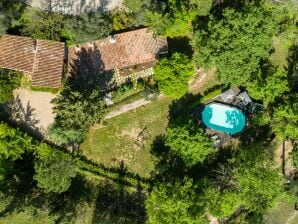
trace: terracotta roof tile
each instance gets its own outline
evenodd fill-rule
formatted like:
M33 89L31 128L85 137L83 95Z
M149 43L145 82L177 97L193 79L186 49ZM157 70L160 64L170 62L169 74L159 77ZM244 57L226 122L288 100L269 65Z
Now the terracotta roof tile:
M48 41L44 40L38 40L34 41L32 38L26 37L17 36L9 35L3 35L0 39L0 67L19 71L31 75L33 85L50 87L57 88L60 86L61 82L63 67L64 54L65 50L64 43Z
M154 37L153 33L146 28L144 28L133 31L126 32L105 38L105 39L87 43L78 46L70 47L69 52L70 65L73 65L79 57L79 53L75 52L89 51L91 49L92 52L98 52L100 58L98 60L101 64L100 69L106 71L111 70L116 68L120 69L142 64L151 63L155 61L157 57L161 50L166 51L167 49L167 42L165 38L157 37L159 38Z

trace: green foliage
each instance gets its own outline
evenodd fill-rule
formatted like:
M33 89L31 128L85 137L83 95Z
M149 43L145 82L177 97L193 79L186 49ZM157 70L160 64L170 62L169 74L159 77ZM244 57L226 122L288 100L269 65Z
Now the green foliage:
M232 172L234 180L237 184L235 186L241 199L241 204L250 211L259 212L264 212L269 209L274 207L279 202L281 198L285 196L284 185L283 187L284 181L277 168L276 165L272 159L273 155L266 147L255 142L252 146L240 148L238 152L235 152L233 158L230 162L234 167Z
M66 87L63 91L58 97L53 100L54 105L54 110L56 117L57 125L65 129L74 130L78 130L83 131L88 130L89 126L100 120L102 116L102 110L104 105L102 101L102 94L99 92L94 90L87 98L81 92L73 90L68 87Z
M63 26L63 16L57 13L49 12L43 12L38 10L34 10L30 8L26 8L19 21L19 25L21 34L25 36L29 36L35 39L45 39L49 40L60 41L61 37L61 34Z
M23 10L23 4L22 4L16 0L1 0L0 3L0 36L6 33L7 29L8 29L17 25L17 21L21 15L21 14Z
M207 156L215 152L212 140L205 134L204 130L195 125L191 119L186 122L180 121L175 121L175 124L170 125L166 130L165 141L166 146L169 146L177 155L181 157L187 166L191 166L197 163L201 163L205 160Z
M298 170L298 142L294 142L293 145L293 150L291 154L292 161L294 166L295 166L296 170Z
M5 177L8 172L9 174L9 169L10 171L13 167L13 162L11 161L0 157L0 184L1 182ZM1 208L0 211L1 213Z
M51 92L49 93L57 94L59 90L60 89L55 88L40 86L31 86L30 89L34 91Z
M147 224L158 224L160 223L169 224L175 223L176 224L194 224L192 223L201 224L205 224L209 222L206 219L203 214L203 210L202 205L203 203L196 193L192 181L189 180L182 183L177 182L172 184L168 183L161 183L156 185L153 189L150 195L147 199L145 203L147 213L148 217Z
M117 30L122 30L127 28L133 26L133 24L135 20L134 14L130 12L126 12L120 11L113 15L113 26L114 30L119 31Z
M175 37L187 36L191 34L192 32L192 21L195 17L197 12L193 11L188 11L183 5L179 10L175 10L171 13L164 14L160 12L151 11L147 10L146 12L147 24L148 26L153 28L157 33L163 36L174 38Z
M297 117L298 112L298 108L297 95L295 96L294 94L294 101L288 100L284 100L285 103L281 105L274 108L272 123L273 129L278 135L284 139L289 139L287 138L294 139L298 139L298 115Z
M172 16L164 17L164 22L165 29L163 34L162 32L162 35L173 38L175 37L186 36L190 35L192 32L192 27L191 23L193 19L194 19L196 15L196 11L188 11L183 7L179 10L174 12Z
M26 151L32 151L34 148L31 137L29 137L18 130L10 127L6 124L4 123L0 123L0 157L7 159L15 160L21 157L22 154Z
M257 77L252 81L248 84L248 89L250 96L256 99L261 100L263 101L265 105L267 105L274 102L276 98L280 97L288 91L289 91L288 83L287 78L287 74L284 68L279 68L275 71L271 72L270 71L266 72L266 75L259 73Z
M39 155L39 159L35 163L34 167L36 172L34 178L37 182L37 186L44 189L46 193L53 192L59 193L67 191L71 184L73 176L74 178L78 171L76 161L72 159L69 155L64 154L54 149L49 148L50 146L41 145L38 151Z
M57 218L52 216L49 216L46 212L36 208L32 207L26 207L19 211L15 211L1 218L0 219L0 223L3 224L41 224L39 223L48 224L55 224L55 222Z
M277 203L284 194L283 183L282 178L276 169L262 166L257 165L259 166L238 168L234 172L235 178L239 186L240 192L239 192L243 205L251 211L262 212L277 205Z
M198 30L195 35L193 43L193 47L195 51L194 60L197 65L206 69L216 67L218 76L222 83L228 84L229 83L234 86L245 85L252 75L258 71L259 65L262 59L268 58L272 45L272 37L278 31L278 26L277 22L273 16L273 9L260 5L256 5L252 3L246 3L241 9L237 10L229 8L225 9L222 18L218 20L215 16L210 16L208 24Z
M241 199L238 193L239 192L225 190L221 192L217 189L213 188L208 188L205 192L205 198L207 205L208 210L213 216L221 218L226 217L231 215L240 207L241 203Z
M161 92L167 96L171 98L176 99L182 97L188 90L188 82L192 75L194 75L194 69L192 64L190 60L185 55L178 53L174 53L169 59L167 58L162 59L155 65L154 70L154 79L158 82L158 86Z
M78 143L82 143L86 136L86 132L78 129L74 129L68 128L65 129L61 127L57 126L56 122L48 127L47 134L51 140L52 141L57 145L62 145L66 146L73 145L73 146Z
M20 84L21 77L19 73L10 70L4 69L0 69L0 104L9 102L9 101L13 99L13 90L21 85Z
M210 0L190 0L190 3L194 5L198 11L199 12L197 12L199 16L207 16L209 13L212 7L212 2L214 1Z
M112 29L112 24L110 19L107 15L100 13L84 13L77 16L70 16L66 18L63 22L64 27L62 33L62 35L68 40L68 45L73 44L86 42L102 38L108 36Z

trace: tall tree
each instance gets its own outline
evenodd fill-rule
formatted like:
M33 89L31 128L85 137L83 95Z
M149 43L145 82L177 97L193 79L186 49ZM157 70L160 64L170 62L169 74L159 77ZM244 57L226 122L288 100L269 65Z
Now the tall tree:
M20 31L22 35L29 36L35 39L45 39L57 41L60 41L61 37L61 34L63 26L63 17L61 14L50 12L46 12L35 10L30 9L26 9L22 15L19 21L19 25Z
M284 99L284 104L278 106L274 108L273 114L272 125L273 129L281 138L286 139L298 139L298 115L297 117L298 111L298 104L297 100L298 95L293 94L293 97L289 99Z
M248 84L248 89L250 96L256 99L261 100L264 102L265 106L269 104L269 103L273 103L276 99L277 98L282 96L289 90L287 76L287 72L283 69L285 68L278 68L277 70L273 71L266 71L266 73L259 72L256 78L250 82Z
M35 147L33 143L32 142L32 138L24 134L18 130L8 126L8 125L4 123L0 123L0 157L1 157L5 159L15 160L21 157L22 154L26 151L31 151L35 149Z
M211 138L207 136L203 129L194 124L193 120L183 121L179 121L179 119L173 123L175 124L170 124L166 131L165 140L165 144L170 147L172 151L174 151L177 155L181 157L187 166L191 166L197 163L202 162L206 159L207 156L215 152L215 150Z
M112 29L112 24L111 19L107 15L100 13L83 13L77 16L70 16L65 18L63 22L64 27L62 31L62 35L68 39L67 44L73 44L82 43L102 38L108 36Z
M188 92L188 82L192 75L194 75L194 68L190 60L184 55L180 53L175 53L169 58L164 58L160 60L154 68L154 79L158 82L158 86L162 93L171 98L176 99L181 97Z
M267 58L272 47L272 37L278 30L278 25L277 20L274 16L274 9L254 2L247 2L239 9L226 8L223 12L220 18L210 15L208 24L203 24L195 34L193 45L195 51L194 60L198 66L207 69L213 67L217 67L217 74L222 83L231 84L234 86L245 85L252 75L258 71L259 65L262 60Z
M72 178L76 176L78 169L76 163L76 161L72 159L69 155L64 154L51 148L47 145L41 144L38 149L38 153L37 158L38 158L35 162L35 172L34 178L37 182L37 186L44 189L46 193L47 192L54 192L58 193L65 192L71 186Z
M205 194L205 199L207 204L207 208L210 213L214 216L220 218L227 217L233 214L241 205L241 198L238 193L235 189L226 189L221 191L218 189L210 187L206 189Z
M192 182L193 181L187 180L180 184L177 180L175 183L160 183L155 186L146 201L145 204L148 217L148 224L158 224L160 223L169 224L175 223L176 224L194 224L192 223L201 224L207 224L208 222L203 212L203 202L196 192Z

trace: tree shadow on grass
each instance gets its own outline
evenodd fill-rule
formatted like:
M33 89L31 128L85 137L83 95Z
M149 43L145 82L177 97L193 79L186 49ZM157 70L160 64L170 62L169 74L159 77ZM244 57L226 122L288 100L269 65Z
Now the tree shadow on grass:
M92 222L93 224L104 223L111 223L115 224L119 223L128 223L126 224L135 223L145 223L145 209L144 204L145 198L145 194L142 189L143 188L138 187L135 189L128 189L121 184L115 184L106 180L99 188L98 191L98 195L96 201L96 206L93 217Z
M154 171L151 172L151 175L155 182L156 181L171 181L176 179L177 178L181 178L182 180L186 173L186 167L182 159L173 153L170 149L170 148L165 145L165 140L163 135L158 135L155 139L151 147L151 149L150 153L156 158L155 167Z

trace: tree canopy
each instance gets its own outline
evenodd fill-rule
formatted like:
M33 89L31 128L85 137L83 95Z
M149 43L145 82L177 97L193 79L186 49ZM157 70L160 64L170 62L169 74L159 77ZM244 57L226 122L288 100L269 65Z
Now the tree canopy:
M202 67L206 69L216 67L218 77L222 83L229 84L235 86L244 85L258 70L261 60L267 59L272 48L272 40L273 36L278 30L278 25L273 13L273 8L268 7L251 2L253 3L247 3L239 9L226 8L219 19L211 14L208 23L200 26L195 34L193 42L193 47L195 51L194 60L198 67Z
M193 120L189 120L185 122L181 121L181 122L177 121L175 122L167 128L165 138L165 144L176 154L182 158L186 165L191 166L197 163L201 163L205 160L207 156L215 152L215 147L214 149L213 143L210 137L205 133L203 129L194 124Z
M62 35L68 39L67 42L69 44L73 44L82 43L102 38L108 36L112 30L112 26L111 19L107 15L100 13L83 13L78 16L70 16L65 18L63 22L63 26Z
M175 53L169 58L164 58L160 60L154 68L154 77L158 84L160 91L170 98L176 99L181 97L188 92L188 82L192 75L194 75L194 69L192 64L190 60L184 55L180 53Z
M34 145L32 143L32 138L22 133L16 129L10 127L6 124L4 123L0 123L0 157L7 159L15 160L21 157L22 154L26 151L31 151L34 149Z
M196 193L195 188L191 180L187 180L182 183L177 182L173 183L161 183L154 187L150 195L146 201L146 209L148 216L148 224L157 224L161 223L170 224L174 223L181 224L194 224L192 223L201 224L207 224L208 222L203 214L203 211L201 207L203 203Z
M33 10L29 8L30 9L26 9L19 20L19 25L21 34L25 36L29 36L35 39L45 39L57 41L60 41L61 37L61 33L63 26L63 17L61 14L50 12L44 12L36 10Z
M266 71L265 76L264 78L264 73L260 72L255 79L248 83L248 91L251 97L255 99L262 100L266 106L269 103L273 103L276 99L284 94L289 90L287 76L287 72L283 69L285 68L279 68L275 71Z
M41 144L38 149L38 159L35 163L34 168L35 166L35 172L34 178L37 182L37 186L45 190L45 192L53 192L60 193L65 191L69 188L71 184L72 178L76 176L78 169L75 161L70 157L63 154L58 151L54 151L49 145Z

